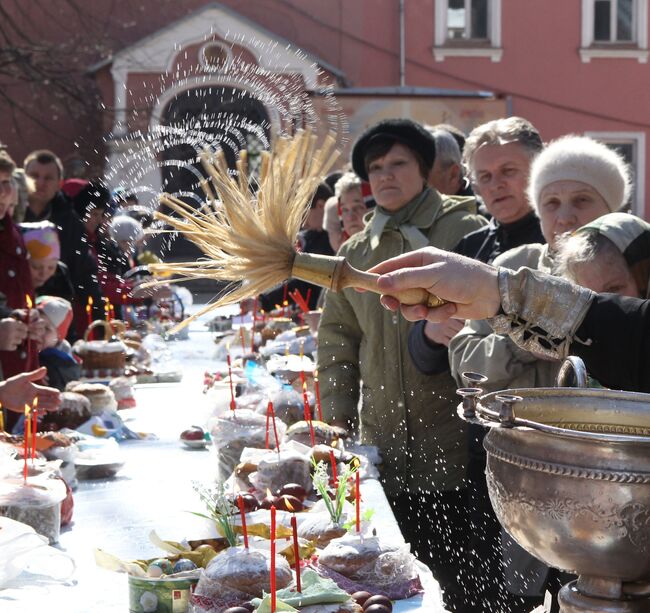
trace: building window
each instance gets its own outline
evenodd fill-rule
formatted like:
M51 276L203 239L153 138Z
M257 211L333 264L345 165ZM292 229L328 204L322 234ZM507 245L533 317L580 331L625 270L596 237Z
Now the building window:
M447 57L487 57L495 62L500 61L503 51L501 47L501 0L435 0L435 38L433 51L436 61L442 61Z
M582 42L580 53L583 62L589 62L593 58L632 58L644 63L647 62L648 54L647 42L648 0L582 0Z
M626 203L628 210L641 217L645 217L645 145L645 132L586 132L585 135L598 140L619 153L631 167L632 190L630 202Z

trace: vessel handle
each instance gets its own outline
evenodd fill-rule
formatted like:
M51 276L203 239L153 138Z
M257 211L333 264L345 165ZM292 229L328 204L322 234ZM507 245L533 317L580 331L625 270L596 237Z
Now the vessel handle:
M556 383L556 387L571 387L584 388L588 387L588 376L586 367L582 359L576 356L568 356L563 362L558 373Z

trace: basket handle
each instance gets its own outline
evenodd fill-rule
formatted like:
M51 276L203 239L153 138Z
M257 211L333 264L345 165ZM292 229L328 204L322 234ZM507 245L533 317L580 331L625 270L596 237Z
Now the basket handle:
M108 336L109 340L113 335L113 329L110 323L104 320L99 319L92 322L87 328L84 334L84 340L87 341L91 332L97 328L103 328L104 332L104 337Z

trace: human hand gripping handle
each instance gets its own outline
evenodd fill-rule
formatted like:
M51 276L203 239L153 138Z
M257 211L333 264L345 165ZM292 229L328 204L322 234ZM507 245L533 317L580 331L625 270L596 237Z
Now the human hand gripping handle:
M434 322L442 322L452 317L458 319L484 319L496 315L500 307L500 299L497 269L483 263L449 252L431 247L428 247L393 258L377 265L367 272L380 274L377 284L382 293L381 302L387 308L394 311L399 308L406 319L412 321L424 319ZM428 293L439 297L448 303L431 309L422 304L408 305L401 303L393 296L405 290L424 289Z

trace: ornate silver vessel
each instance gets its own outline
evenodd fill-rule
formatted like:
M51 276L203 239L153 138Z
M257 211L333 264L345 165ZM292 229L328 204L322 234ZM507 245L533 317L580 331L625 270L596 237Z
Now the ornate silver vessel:
M559 594L562 613L598 611L635 613L650 612L650 395L601 389L559 388L520 389L482 395L480 375L468 374L469 381L477 387L458 390L464 400L458 411L464 419L491 427L484 443L488 455L486 477L491 500L499 521L521 546L548 565L578 575L580 579L565 586Z

